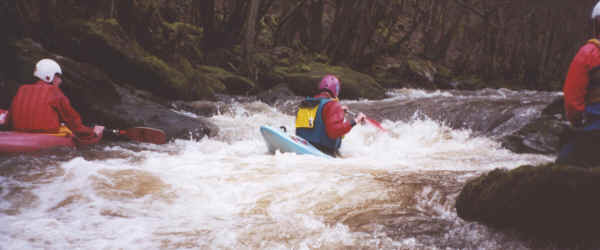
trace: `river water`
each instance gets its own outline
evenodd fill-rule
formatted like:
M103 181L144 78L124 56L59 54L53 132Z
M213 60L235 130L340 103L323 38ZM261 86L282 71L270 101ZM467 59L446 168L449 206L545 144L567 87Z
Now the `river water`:
M278 153L269 155L259 131L261 125L293 127L294 116L259 101L231 103L219 114L210 118L220 129L219 136L197 140L176 140L162 146L125 143L104 144L82 151L63 149L29 155L0 157L0 249L310 249L530 249L531 245L517 236L458 218L454 207L455 199L466 181L495 168L511 169L526 164L539 164L553 161L553 156L511 153L492 138L462 129L453 129L439 122L417 115L407 121L382 120L382 126L391 131L387 134L368 124L357 126L344 138L341 151L343 158L325 160L311 156ZM424 98L422 91L403 91L391 98ZM424 96L438 95L445 98L454 93L434 92ZM369 101L343 102L354 105Z

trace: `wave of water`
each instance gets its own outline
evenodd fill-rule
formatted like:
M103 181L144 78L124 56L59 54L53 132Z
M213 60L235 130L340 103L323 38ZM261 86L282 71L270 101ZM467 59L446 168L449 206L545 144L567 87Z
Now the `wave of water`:
M163 146L147 145L132 148L122 145L105 146L101 150L65 161L27 159L21 166L6 167L0 175L0 249L186 249L439 249L443 248L460 249L471 248L508 249L527 248L525 243L509 235L458 218L454 209L454 199L467 179L495 168L513 168L527 164L539 164L554 160L547 156L511 153L489 138L473 136L469 130L455 130L432 120L416 118L408 122L381 121L391 133L384 133L369 125L357 126L344 138L341 151L343 158L325 160L311 156L290 154L269 155L259 131L261 125L293 127L294 118L260 102L236 104L225 113L210 118L221 129L216 138L204 138L198 141L178 140Z

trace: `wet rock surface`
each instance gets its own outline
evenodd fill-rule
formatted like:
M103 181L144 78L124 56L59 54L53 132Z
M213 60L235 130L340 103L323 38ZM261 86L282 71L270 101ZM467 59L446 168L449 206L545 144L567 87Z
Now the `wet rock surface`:
M535 238L549 239L558 243L572 246L578 244L584 246L588 244L598 246L597 226L600 221L600 217L597 211L600 209L600 202L593 198L600 184L600 171L596 169L587 169L549 164L542 166L523 166L509 171L500 169L495 170L469 181L463 188L456 201L456 208L458 216L469 221L478 221L494 227L515 229Z

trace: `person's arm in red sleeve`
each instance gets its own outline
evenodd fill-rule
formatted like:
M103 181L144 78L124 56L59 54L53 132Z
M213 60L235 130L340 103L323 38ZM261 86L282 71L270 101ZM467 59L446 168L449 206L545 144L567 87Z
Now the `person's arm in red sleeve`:
M93 129L84 125L83 124L81 118L79 114L71 105L69 100L63 95L57 98L54 106L61 120L66 123L67 127L78 136L82 137L91 136L95 135Z
M563 87L565 111L567 119L575 126L579 126L581 123L581 116L585 108L585 97L587 93L587 87L589 83L589 72L591 69L590 57L592 49L596 49L593 44L587 44L579 50L570 65L565 82Z
M345 121L344 118L345 113L340 104L336 101L332 101L324 105L322 117L326 127L326 131L329 138L335 139L340 137L344 135L350 131L355 124L355 123L352 119L352 122Z

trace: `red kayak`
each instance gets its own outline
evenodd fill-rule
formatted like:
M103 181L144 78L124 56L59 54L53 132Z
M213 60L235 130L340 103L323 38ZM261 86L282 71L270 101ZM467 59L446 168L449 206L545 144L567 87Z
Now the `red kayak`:
M57 147L75 147L75 142L73 141L73 137L56 136L52 135L36 133L29 133L9 131L0 131L0 153L7 153L30 152Z
M88 138L84 140L80 138L61 136L39 133L31 133L11 131L0 131L0 153L8 153L31 152L49 148L62 147L70 147L90 145L98 143L102 139L103 135ZM127 138L133 141L157 144L165 144L167 141L166 134L162 130L153 128L143 127L135 127L124 130L112 129L108 129L103 132L113 133L117 136ZM0 109L0 127L5 124L8 111Z

